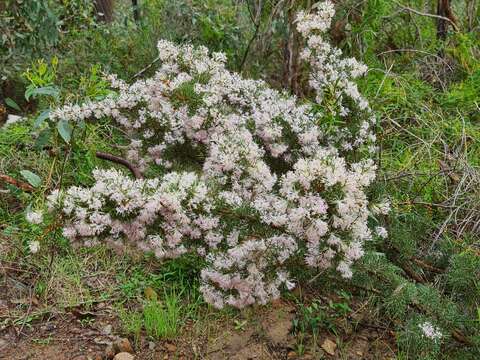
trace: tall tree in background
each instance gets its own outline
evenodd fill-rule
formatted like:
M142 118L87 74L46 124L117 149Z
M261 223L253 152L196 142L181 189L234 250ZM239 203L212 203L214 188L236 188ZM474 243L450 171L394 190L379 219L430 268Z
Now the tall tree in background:
M107 23L112 21L113 20L114 0L95 0L95 6L98 19Z
M94 0L97 16L99 20L109 23L109 22L113 21L114 4L114 0ZM138 0L132 0L132 7L134 20L137 22L140 20L140 12L138 2Z
M137 22L140 20L140 16L138 4L138 0L132 0L132 4L134 20Z
M437 20L437 38L441 40L445 40L447 36L448 28L449 25L455 26L456 22L455 16L453 14L452 10L450 6L450 0L438 0L437 5L437 14L439 17Z

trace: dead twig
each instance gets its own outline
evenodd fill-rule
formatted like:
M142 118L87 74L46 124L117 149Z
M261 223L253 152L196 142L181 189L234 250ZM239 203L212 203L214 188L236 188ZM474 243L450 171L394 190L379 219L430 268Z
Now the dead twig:
M34 188L30 185L29 184L15 179L7 175L1 174L0 175L0 180L4 181L4 182L12 185L24 191L29 192L33 192L34 190Z
M133 80L139 77L145 73L148 70L155 64L160 60L160 57L157 57L149 64L141 70L134 75L132 75L134 76L130 79Z
M403 11L407 11L415 14L421 16L429 17L449 22L451 24L455 31L459 31L457 24L451 19L450 18L434 14L426 13L420 11L403 5L398 3L399 2L395 2Z
M440 274L445 272L444 270L436 267L421 260L417 258L412 258L413 263L414 262L420 267L426 270Z
M423 283L422 284L426 283L426 280L418 274L415 271L405 264L396 264L399 265L401 267L408 276L409 277L419 283Z
M436 54L431 53L423 50L413 49L408 48L404 48L400 49L395 49L384 51L376 55L379 56L385 55L390 53L405 52L410 52L423 54L425 55L434 57L438 60L444 63L449 69L449 70L453 72L453 70L446 60Z
M96 157L97 157L101 159L110 161L124 166L127 167L137 180L138 179L142 179L143 175L140 170L127 160L117 156L111 154L100 152L96 152Z

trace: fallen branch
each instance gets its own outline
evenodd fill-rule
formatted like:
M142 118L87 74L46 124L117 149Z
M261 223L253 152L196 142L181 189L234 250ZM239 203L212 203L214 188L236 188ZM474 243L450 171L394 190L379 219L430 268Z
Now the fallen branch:
M445 270L438 268L421 260L417 258L412 258L412 261L416 263L419 267L421 267L426 270L440 274L444 273L445 271Z
M411 262L412 261L418 266L425 270L439 274L441 274L445 272L445 270L434 266L416 257L410 257ZM402 264L401 264L402 269L407 272L413 278L418 281L417 279L421 279L422 280L418 282L424 282L424 279L419 275L414 272L409 266L407 271ZM393 250L397 253L397 257L401 255L401 251L396 247L392 247ZM416 274L412 276L411 275L411 274Z
M472 342L462 333L459 330L455 329L451 332L452 337L459 342L469 346L472 346Z
M20 181L17 180L7 175L0 174L0 180L4 181L4 182L12 185L24 191L29 192L33 192L34 190L34 188L30 185L27 183Z
M405 264L396 264L401 267L401 268L408 276L409 277L419 283L423 283L422 284L426 283L426 280L418 274L415 271Z
M127 167L137 180L138 179L142 179L143 175L140 170L127 160L117 156L111 154L100 152L96 152L96 157L97 157L101 159L110 161L124 166Z
M449 169L449 167L444 161L440 160L438 160L439 166L442 171L446 173L447 173L448 177L452 180L452 182L456 183L460 182L460 177L456 174L452 171L454 170Z

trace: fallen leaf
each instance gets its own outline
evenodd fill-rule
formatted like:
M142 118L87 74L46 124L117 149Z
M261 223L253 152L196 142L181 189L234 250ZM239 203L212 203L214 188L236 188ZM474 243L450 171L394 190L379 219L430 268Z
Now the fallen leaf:
M327 338L323 343L321 346L323 350L329 354L330 355L334 355L337 346L335 342Z

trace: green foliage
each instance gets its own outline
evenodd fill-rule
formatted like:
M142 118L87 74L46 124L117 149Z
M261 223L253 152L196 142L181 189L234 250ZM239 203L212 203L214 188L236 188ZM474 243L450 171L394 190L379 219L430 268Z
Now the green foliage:
M24 170L20 171L21 175L28 181L28 183L34 187L39 187L41 184L41 179L39 176L32 172L28 170Z
M0 6L0 62L3 75L12 76L17 71L23 68L25 63L48 50L58 46L64 35L63 28L67 27L70 31L94 25L93 18L93 3L89 0L64 0L60 1L44 0L5 0Z
M27 69L27 70L23 75L32 88L44 87L53 85L56 79L58 63L58 57L53 57L49 65L42 59L38 60L37 62L32 64L32 68Z
M133 336L135 343L138 345L143 325L142 314L138 311L133 310L133 311L128 310L123 308L118 309L118 314L124 333L127 335Z
M451 289L455 297L462 301L464 297L471 304L477 305L480 297L480 256L472 249L468 249L452 256L450 260L450 265L447 272L446 277L447 284Z
M173 338L178 333L180 325L180 313L182 308L179 301L178 295L173 291L169 293L165 292L160 302L155 299L146 301L143 307L143 319L146 332L149 336L160 339L167 338Z
M461 107L466 114L471 116L473 120L479 120L480 97L480 70L476 70L463 81L453 85L445 95L445 104L450 107Z
M157 339L171 339L177 335L181 325L181 317L182 306L180 303L180 299L176 292L173 290L168 292L164 291L163 295L159 300L156 295L145 300L143 304L142 310L129 310L123 307L118 310L118 314L124 333L133 336L136 343L138 344L142 330L145 329L146 334L151 337Z
M57 44L59 40L59 31L61 23L58 15L53 8L50 0L6 0L1 16L2 42L2 49L14 49L19 48L23 51L36 50L49 46L53 46Z

